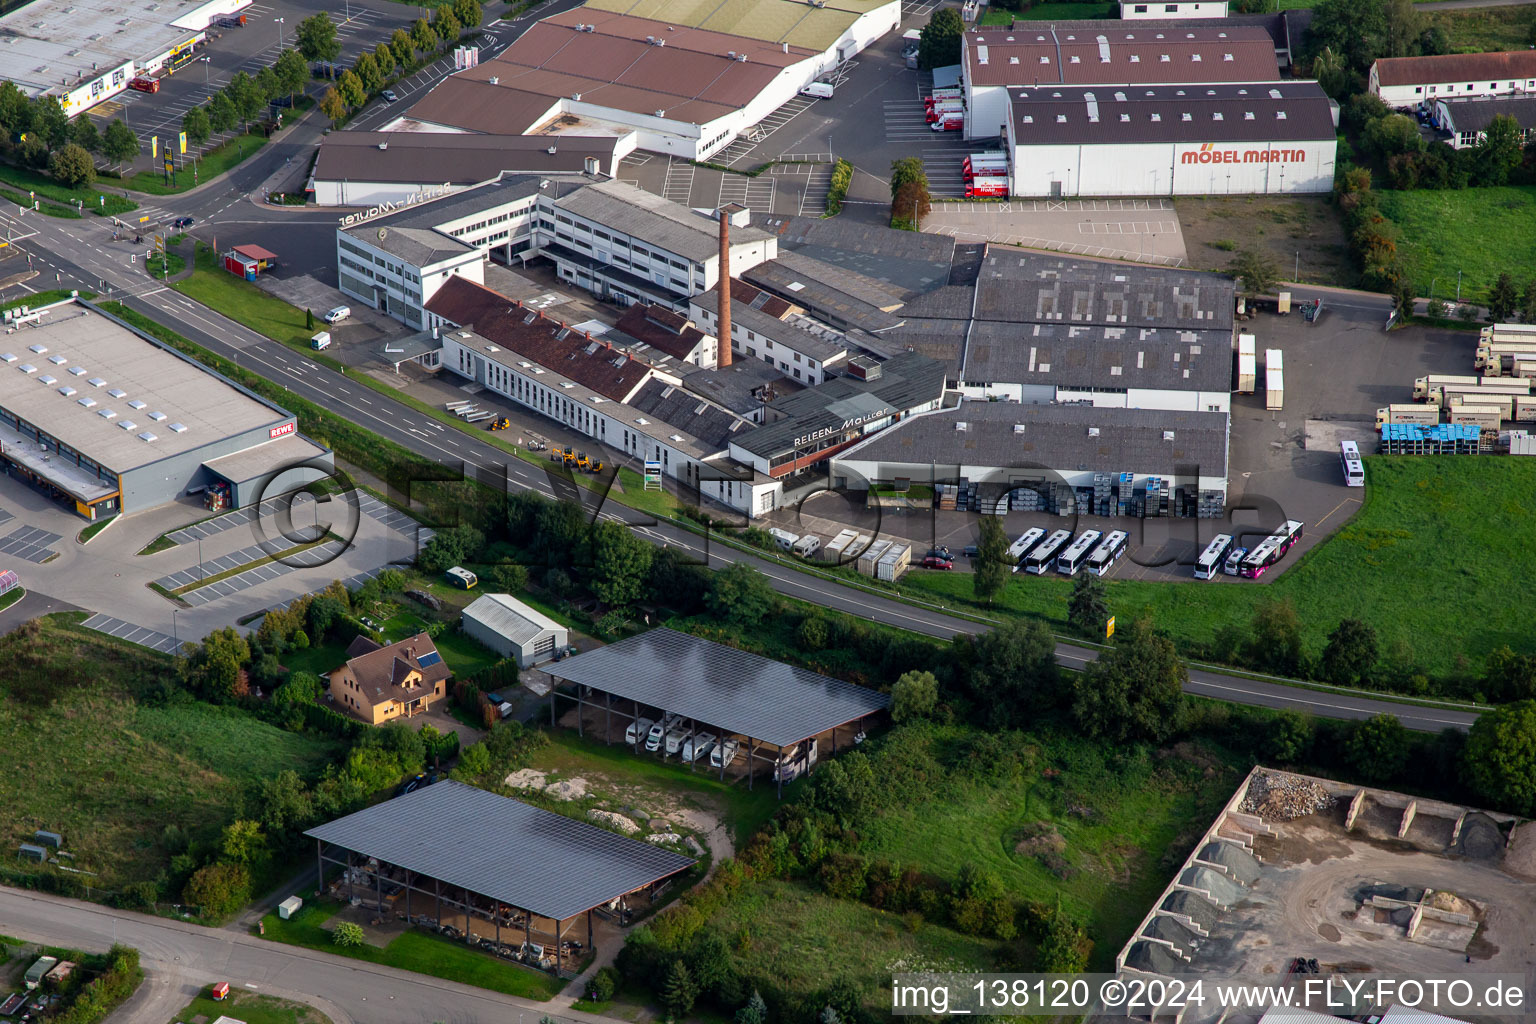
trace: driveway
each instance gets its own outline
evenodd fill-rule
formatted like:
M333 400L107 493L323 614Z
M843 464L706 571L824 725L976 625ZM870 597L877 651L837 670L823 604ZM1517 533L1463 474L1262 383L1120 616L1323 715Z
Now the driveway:
M1172 201L1165 198L1136 198L1132 199L1015 199L1003 202L937 201L923 224L924 231L951 235L961 242L991 242L1084 255L1182 267L1188 259L1179 218Z

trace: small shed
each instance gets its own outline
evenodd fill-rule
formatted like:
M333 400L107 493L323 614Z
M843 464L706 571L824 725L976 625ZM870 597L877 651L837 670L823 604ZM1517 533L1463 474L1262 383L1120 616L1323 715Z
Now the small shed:
M0 596L12 590L17 588L21 585L19 577L13 570L0 571Z
M236 246L223 254L224 267L229 272L253 282L261 271L267 270L278 258L276 254L260 246L252 244Z
M38 845L24 843L19 845L18 852L18 856L42 862L47 861L48 853L44 847Z
M51 956L41 956L27 971L24 979L25 989L30 990L36 989L43 979L58 963L58 959Z
M568 643L568 631L565 627L507 594L485 594L465 608L461 619L464 632L505 657L515 658L520 667L527 667L552 657Z
M302 897L292 896L280 902L278 909L279 917L284 920L289 919L301 909L303 905Z
M50 831L42 830L37 830L34 834L34 839L40 844L56 848L62 848L63 844L61 835ZM0 589L0 593L5 592Z

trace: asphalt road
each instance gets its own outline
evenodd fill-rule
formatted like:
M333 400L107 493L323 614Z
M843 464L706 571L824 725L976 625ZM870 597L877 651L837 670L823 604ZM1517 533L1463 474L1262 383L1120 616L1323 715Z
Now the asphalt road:
M171 1021L206 985L227 980L232 987L313 1004L338 1024L420 1024L443 1020L456 1024L533 1024L549 1009L543 1004L400 970L268 941L233 929L216 929L123 911L55 896L0 887L0 919L7 934L32 941L102 952L116 941L139 948L147 977L139 991L112 1019L150 1024ZM613 1024L609 1019L562 1009L556 1019L591 1024Z

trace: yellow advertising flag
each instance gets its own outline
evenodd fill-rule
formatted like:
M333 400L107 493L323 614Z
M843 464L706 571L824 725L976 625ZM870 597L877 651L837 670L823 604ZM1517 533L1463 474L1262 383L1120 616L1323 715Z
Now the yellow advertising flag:
M181 132L179 135L179 150L180 154L185 155L187 151L187 136L186 132Z
M1108 618L1106 626L1106 639L1112 638L1115 630L1115 617L1112 616Z
M158 158L158 136L152 138L152 159Z

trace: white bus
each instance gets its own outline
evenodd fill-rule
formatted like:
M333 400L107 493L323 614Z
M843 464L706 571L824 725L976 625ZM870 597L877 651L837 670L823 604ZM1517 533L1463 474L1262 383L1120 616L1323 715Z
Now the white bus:
M1028 530L1019 537L1009 548L1007 554L1008 560L1012 566L1012 571L1017 572L1021 566L1024 556L1039 543L1046 533L1044 529L1036 527Z
M1058 557L1056 568L1058 573L1069 576L1075 576L1103 534L1098 530L1086 530Z
M1291 546L1302 537L1303 525L1300 521L1288 521L1253 549L1243 561L1240 568L1241 575L1248 578L1257 578L1287 553Z
M1363 487L1365 483L1364 471L1360 453L1356 442L1347 440L1341 442L1341 464L1346 486Z
M1057 530L1027 554L1024 559L1024 572L1043 575L1055 562L1057 553L1071 538L1070 532L1065 530Z
M1232 535L1220 534L1213 538L1198 558L1193 574L1195 578L1209 580L1222 571L1222 562L1233 542Z
M1089 556L1086 565L1088 571L1100 577L1104 576L1112 565L1125 554L1128 546L1128 533L1121 531L1110 531Z

